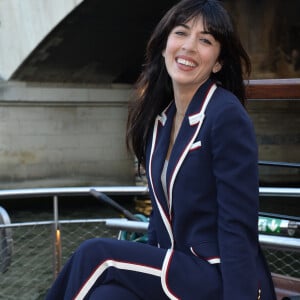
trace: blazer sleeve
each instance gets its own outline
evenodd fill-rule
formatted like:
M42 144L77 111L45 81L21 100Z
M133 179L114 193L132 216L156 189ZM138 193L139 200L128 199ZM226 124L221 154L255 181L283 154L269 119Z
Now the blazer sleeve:
M220 111L215 113L215 121L212 130L213 170L216 179L218 206L218 237L221 262L221 270L223 282L223 300L253 300L257 299L258 287L258 283L256 271L256 259L258 248L258 231L257 227L259 198L258 167L257 163L258 159L256 139L252 123L245 110L236 99L236 101L225 104Z

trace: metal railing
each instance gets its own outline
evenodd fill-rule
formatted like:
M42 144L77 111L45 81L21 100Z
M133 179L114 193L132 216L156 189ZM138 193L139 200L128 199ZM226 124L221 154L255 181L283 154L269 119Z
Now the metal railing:
M41 299L64 263L81 242L89 238L100 236L117 237L119 230L123 230L145 232L148 223L129 221L122 218L95 218L62 220L59 216L58 207L58 200L67 196L89 196L91 189L113 196L148 196L148 190L146 186L116 186L114 187L74 187L4 190L0 191L0 199L13 199L32 198L51 197L53 202L52 219L34 222L23 222L11 223L8 215L4 210L0 210L0 299L18 299L18 295L14 295L15 291L24 293L24 299ZM266 252L267 259L276 262L274 268L282 268L282 273L299 277L300 265L300 238L289 236L280 236L273 234L260 234L259 239ZM259 187L260 196L269 197L300 197L300 188L272 187ZM28 287L23 286L27 279L18 284L18 280L29 270L33 272L27 276L35 283L27 283L32 291L28 291ZM18 274L15 270L15 266L24 265L23 274ZM289 270L283 270L288 265ZM37 259L39 255L44 259Z
M145 186L103 186L101 187L64 187L42 188L30 188L24 189L4 190L0 190L0 199L10 199L17 198L17 199L29 197L39 197L50 196L54 198L56 196L86 196L90 195L90 190L94 189L100 192L110 195L119 196L134 196L132 195L140 196L148 194L148 188Z
M15 189L16 190L0 190L0 199L17 199L29 197L35 197L50 196L54 198L56 196L86 196L90 195L90 190L93 189L105 193L109 195L120 196L143 196L148 195L148 186L109 186L107 187L75 187L41 188ZM294 187L260 187L259 192L260 196L285 197L300 197L299 192L300 188Z

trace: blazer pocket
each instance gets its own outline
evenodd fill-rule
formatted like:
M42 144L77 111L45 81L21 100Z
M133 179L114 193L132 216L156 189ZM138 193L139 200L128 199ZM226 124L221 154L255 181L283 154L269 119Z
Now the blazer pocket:
M201 148L202 144L201 140L195 142L191 145L190 150L191 151Z
M190 246L190 250L192 253L194 255L200 258L206 260L208 263L213 264L221 263L219 253L218 246L216 242L204 242L202 243Z

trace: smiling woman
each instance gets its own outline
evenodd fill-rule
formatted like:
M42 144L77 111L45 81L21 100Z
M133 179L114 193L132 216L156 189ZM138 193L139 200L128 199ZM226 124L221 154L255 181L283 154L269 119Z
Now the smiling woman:
M148 244L135 243L110 239L94 239L84 242L66 264L48 294L47 299L139 299L148 300L157 299L188 300L203 299L226 300L252 300L256 299L275 300L275 295L271 277L259 245L257 225L258 219L258 190L257 148L253 126L243 105L245 98L244 75L249 76L250 62L226 11L218 0L183 0L169 10L156 27L148 43L144 68L137 83L136 96L130 107L127 130L127 144L146 171L152 207L148 231Z

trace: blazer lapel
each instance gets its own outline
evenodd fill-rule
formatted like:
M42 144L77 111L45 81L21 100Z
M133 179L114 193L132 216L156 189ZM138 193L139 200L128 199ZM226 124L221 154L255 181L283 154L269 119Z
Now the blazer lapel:
M189 106L185 117L183 121L171 153L169 164L167 172L167 181L169 201L169 213L171 217L173 194L173 188L176 177L181 166L198 134L200 130L205 117L205 110L217 86L209 80L208 82L197 91L191 102Z
M151 189L160 214L170 239L171 247L172 249L174 245L174 241L169 213L168 202L165 196L161 181L161 175L167 152L168 148L168 143L170 136L172 126L172 122L175 111L175 105L171 103L169 107L159 116L156 119L153 132L149 163L148 170L148 176L149 180L148 184L151 185Z
M182 126L179 132L170 157L167 173L167 182L168 200L165 196L161 181L161 175L168 149L173 120L176 110L175 103L173 102L165 109L161 115L156 118L150 148L150 152L148 170L149 185L151 185L151 189L161 216L171 241L171 249L174 245L174 241L171 222L172 211L173 187L177 174L187 154L201 127L204 117L204 112L207 104L217 86L209 81L197 91L197 92L189 106L186 117L183 121Z
M152 141L152 147L149 170L153 176L151 176L151 182L153 190L155 190L155 193L160 204L168 216L168 201L165 196L161 181L161 176L165 161L169 145L170 136L172 128L173 118L176 110L173 102L164 111L161 115L157 117L154 128L153 136Z

